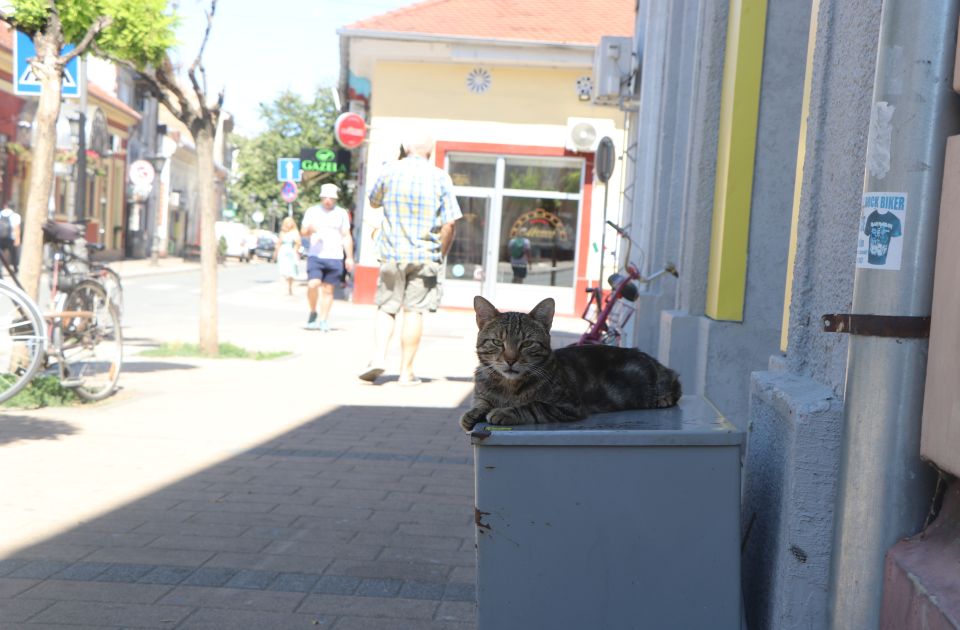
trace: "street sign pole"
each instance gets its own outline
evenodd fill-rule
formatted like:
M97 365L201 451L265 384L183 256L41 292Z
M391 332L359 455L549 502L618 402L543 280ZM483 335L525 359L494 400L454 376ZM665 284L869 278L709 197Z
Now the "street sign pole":
M293 215L292 207L292 203L288 203L288 217L292 217Z

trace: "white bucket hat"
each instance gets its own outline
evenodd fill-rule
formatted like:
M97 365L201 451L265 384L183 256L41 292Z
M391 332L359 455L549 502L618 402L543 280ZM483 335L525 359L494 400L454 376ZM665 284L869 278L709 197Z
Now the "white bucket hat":
M339 189L336 185L331 183L327 183L322 185L320 189L320 197L325 198L338 199Z

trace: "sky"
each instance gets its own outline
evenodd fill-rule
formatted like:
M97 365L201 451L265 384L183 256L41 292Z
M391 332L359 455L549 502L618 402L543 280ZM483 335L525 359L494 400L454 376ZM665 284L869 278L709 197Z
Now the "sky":
M210 94L225 88L225 109L234 115L237 133L253 134L263 129L257 114L258 103L272 101L277 94L287 88L306 97L312 95L317 86L335 86L339 76L339 39L336 32L341 26L414 3L418 0L274 0L267 2L252 0L218 0L210 38L203 58ZM209 0L178 0L178 10L182 23L178 33L180 59L188 66L196 56L206 23L204 13L209 7Z

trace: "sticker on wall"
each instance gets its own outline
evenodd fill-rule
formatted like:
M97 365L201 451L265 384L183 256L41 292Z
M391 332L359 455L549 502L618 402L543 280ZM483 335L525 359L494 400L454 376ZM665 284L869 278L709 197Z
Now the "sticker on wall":
M862 209L858 237L857 268L892 270L899 270L901 266L904 228L907 206L907 193L873 192L863 194Z
M491 87L492 79L490 72L483 68L477 67L472 70L468 73L466 83L469 90L476 94L484 93Z

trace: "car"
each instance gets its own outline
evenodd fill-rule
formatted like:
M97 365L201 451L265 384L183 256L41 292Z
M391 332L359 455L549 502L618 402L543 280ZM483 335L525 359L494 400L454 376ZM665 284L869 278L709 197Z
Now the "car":
M243 262L249 262L251 259L251 235L250 228L242 223L236 222L218 221L215 225L215 234L225 250L222 256L229 257L234 257Z
M256 246L254 252L256 256L262 259L269 260L273 258L275 252L277 239L274 237L265 235L261 235L257 240Z

